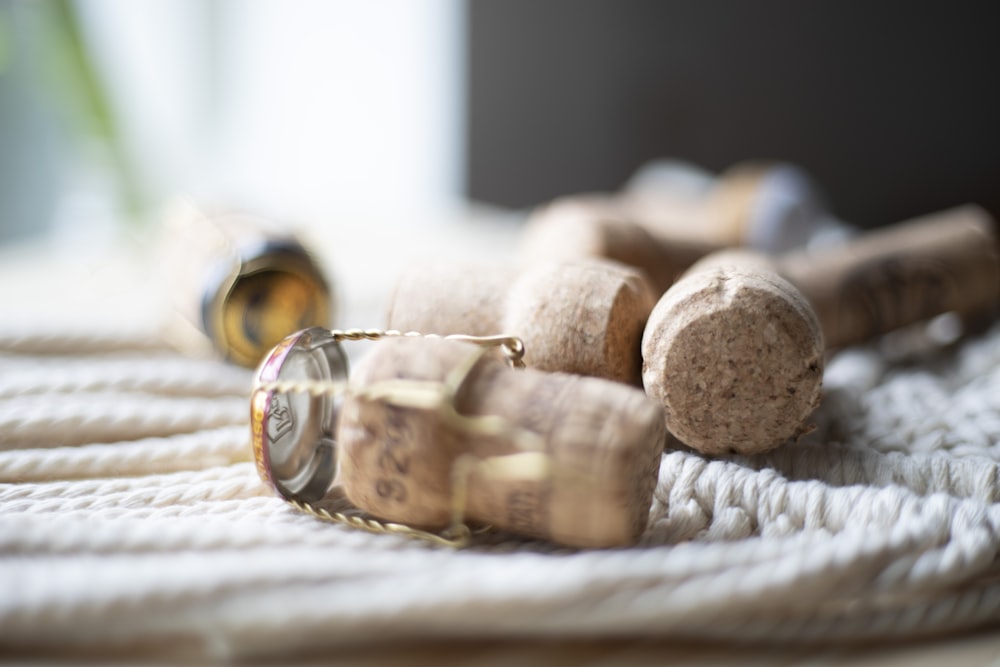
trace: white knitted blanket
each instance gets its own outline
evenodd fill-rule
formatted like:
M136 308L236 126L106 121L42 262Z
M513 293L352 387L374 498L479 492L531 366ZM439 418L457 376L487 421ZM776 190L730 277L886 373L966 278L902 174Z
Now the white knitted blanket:
M212 362L185 359L134 333L76 329L51 323L0 327L0 648L145 648L208 656L257 655L405 638L623 636L717 638L721 640L816 641L919 636L975 627L1000 621L1000 492L1000 326L919 364L890 364L873 349L850 350L831 360L816 431L798 443L754 458L714 460L681 450L664 453L647 531L638 547L620 550L572 551L501 535L485 535L460 552L390 535L374 535L319 521L284 504L259 481L250 459L248 416L249 372Z

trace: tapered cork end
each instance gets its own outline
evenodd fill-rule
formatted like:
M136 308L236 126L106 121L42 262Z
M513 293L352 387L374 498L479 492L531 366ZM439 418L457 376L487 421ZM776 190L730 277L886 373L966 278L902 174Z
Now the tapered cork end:
M750 454L768 450L807 431L806 420L820 402L824 344L817 318L803 296L788 282L760 266L728 266L714 267L688 275L667 292L654 309L647 324L642 342L643 382L648 394L662 402L668 430L685 444L707 454L739 453Z

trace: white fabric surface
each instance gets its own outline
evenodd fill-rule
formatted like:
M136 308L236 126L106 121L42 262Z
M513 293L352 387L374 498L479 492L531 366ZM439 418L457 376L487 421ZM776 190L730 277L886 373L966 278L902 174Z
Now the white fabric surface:
M198 656L260 655L416 637L649 636L778 641L818 641L925 636L1000 621L1000 490L1000 326L919 363L891 364L872 348L848 350L830 362L816 430L802 441L759 457L716 460L674 449L664 454L647 532L635 549L576 551L489 534L466 550L454 551L395 536L373 535L321 522L284 504L259 481L250 459L248 416L249 372L204 360L185 359L139 335L92 323L84 327L52 317L0 324L0 648L111 648L126 646Z

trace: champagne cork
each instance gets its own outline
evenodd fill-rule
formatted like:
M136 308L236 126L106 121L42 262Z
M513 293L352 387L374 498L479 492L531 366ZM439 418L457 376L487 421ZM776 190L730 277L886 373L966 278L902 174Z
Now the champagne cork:
M774 264L776 270L802 291L816 310L829 348L836 348L857 343L943 313L976 314L994 308L1000 299L1000 264L995 223L986 211L976 205L966 205L870 232L823 252L796 251L778 257Z
M727 247L748 246L767 251L802 245L818 227L833 220L822 210L816 190L802 171L788 164L741 164L728 170L703 192L665 192L649 186L631 188L618 195L580 195L558 199L534 212L529 218L523 234L522 255L527 261L581 257L603 257L639 268L649 276L659 293L665 291L688 267L705 255Z
M765 450L801 433L803 423L819 400L822 349L851 345L946 312L971 314L995 308L1000 297L1000 266L994 222L977 206L964 206L863 235L822 253L795 251L773 259L748 251L723 251L700 260L663 296L651 314L643 337L644 385L649 393L663 402L669 431L688 446L714 455L728 451L751 453Z
M741 453L752 454L769 450L807 431L806 420L820 402L824 344L817 317L803 295L754 254L727 251L697 264L664 294L649 317L642 342L643 380L647 393L663 405L667 429L684 444L707 454Z
M658 191L651 188L631 188L625 195L635 217L661 238L668 239L696 233L703 239L725 247L746 246L767 252L779 251L802 245L821 227L833 222L825 208L817 187L803 170L791 164L770 162L743 162L726 169L701 195Z
M639 385L641 378L640 342L645 321L655 302L654 292L641 272L612 262L579 260L571 262L551 262L525 267L510 265L419 265L401 273L390 299L387 318L389 328L439 334L493 335L503 333L520 336L526 347L525 363L532 368L594 376Z
M448 527L457 508L466 520L483 522L502 529L578 547L611 547L634 543L646 525L665 435L661 410L643 392L618 383L567 374L509 369L502 361L464 342L403 337L378 343L352 374L352 384L359 390L344 400L338 424L339 480L350 502L381 519L434 530ZM453 395L454 407L462 419L500 421L509 428L492 427L489 433L464 428L438 410L405 406L363 395L364 390L400 380L441 383L470 361L475 360Z

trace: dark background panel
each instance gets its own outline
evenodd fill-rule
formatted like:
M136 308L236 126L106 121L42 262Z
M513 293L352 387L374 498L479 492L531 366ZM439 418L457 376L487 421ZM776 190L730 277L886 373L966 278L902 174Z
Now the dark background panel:
M749 0L666 1L630 0L468 0L468 193L473 199L521 208L535 205L562 194L618 188L644 160L666 156L685 159L717 171L743 159L782 159L802 165L819 181L840 217L867 227L974 200L1000 213L1000 2L865 2Z

